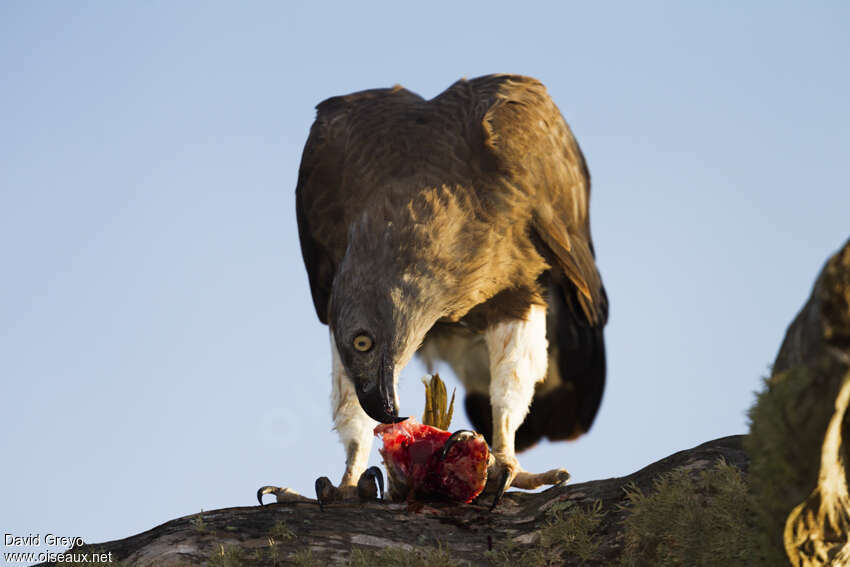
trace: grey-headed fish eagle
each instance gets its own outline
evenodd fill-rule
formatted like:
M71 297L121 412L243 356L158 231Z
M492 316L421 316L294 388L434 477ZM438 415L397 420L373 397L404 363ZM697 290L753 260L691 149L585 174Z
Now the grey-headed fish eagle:
M540 81L517 75L493 75L457 82L429 101L401 87L368 90L325 100L317 106L317 115L304 149L296 189L296 210L301 247L317 316L330 329L333 422L345 449L346 467L338 492L351 496L367 466L376 422L399 421L396 387L400 372L416 352L430 364L445 360L466 388L465 406L471 423L486 437L493 455L489 478L498 480L496 502L507 486L530 489L568 479L564 468L537 474L523 470L515 454L544 437L554 440L573 439L590 429L603 396L605 377L604 328L608 312L607 296L595 262L588 212L590 179L583 155L562 115Z

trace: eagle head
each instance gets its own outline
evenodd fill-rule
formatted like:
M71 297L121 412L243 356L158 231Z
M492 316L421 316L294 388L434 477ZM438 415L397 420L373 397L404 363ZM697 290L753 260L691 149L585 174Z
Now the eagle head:
M371 418L383 423L394 423L406 418L398 418L398 402L396 394L396 379L397 357L394 351L392 333L388 325L382 323L381 314L369 302L350 298L336 310L332 306L331 324L335 346L349 378L353 381L360 405Z
M426 278L416 277L409 269L415 262L405 261L405 246L381 246L368 238L350 238L347 251L334 278L330 294L328 318L337 351L349 378L353 381L360 405L371 418L382 423L394 423L407 419L398 417L398 403L396 388L398 374L411 358L429 330L440 316L439 293L431 286L425 286Z

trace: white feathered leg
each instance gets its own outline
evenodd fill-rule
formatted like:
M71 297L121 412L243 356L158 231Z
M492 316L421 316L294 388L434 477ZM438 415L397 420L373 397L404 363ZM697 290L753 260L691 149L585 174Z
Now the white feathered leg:
M371 449L374 429L377 423L364 412L359 403L352 381L348 378L336 347L332 331L330 337L332 356L332 387L331 404L334 426L345 449L346 455L346 468L339 486L348 497L355 494L357 483L362 473L366 470Z
M360 498L375 498L363 494L373 494L378 488L370 486L377 481L383 493L383 480L374 478L375 470L380 475L380 470L375 467L365 474L371 449L374 428L378 422L371 419L361 408L352 382L347 376L337 350L332 331L330 337L332 356L332 388L331 403L334 425L345 448L346 456L346 469L341 480L339 487L335 487L327 477L320 477L316 482L316 493L320 506L327 502L358 497L358 482L365 480L366 491L359 494ZM286 488L268 485L261 487L257 492L257 500L262 505L264 495L275 494L278 502L303 499L298 493Z
M513 320L502 322L491 327L484 333L489 353L491 378L490 385L490 399L493 412L493 429L492 448L495 462L491 468L491 478L497 481L507 472L506 487L511 485L525 489L533 489L545 484L554 484L569 479L569 473L563 469L556 469L540 474L534 474L523 471L515 456L515 433L526 417L534 394L535 384L545 378L548 361L546 333L546 306L532 305L524 320Z

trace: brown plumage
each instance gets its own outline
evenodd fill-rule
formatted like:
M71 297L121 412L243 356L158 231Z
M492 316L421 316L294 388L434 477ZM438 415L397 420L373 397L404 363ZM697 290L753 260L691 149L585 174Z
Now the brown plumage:
M467 386L466 408L475 427L489 438L491 431L487 357L481 353L481 332L502 321L523 318L531 305L546 305L550 365L544 382L538 383L530 413L516 435L518 450L542 438L569 439L587 430L594 420L604 389L605 359L602 329L608 316L607 298L595 262L588 215L589 175L581 150L544 86L534 79L512 75L493 75L457 82L429 101L401 87L377 89L331 98L319 104L317 116L304 149L296 192L299 234L316 313L322 322L330 325L346 372L357 386L357 395L371 391L375 375L397 374L419 347L428 360L446 359ZM376 346L364 357L350 349L351 335L367 333ZM369 415L394 415L391 403L377 410L360 400Z

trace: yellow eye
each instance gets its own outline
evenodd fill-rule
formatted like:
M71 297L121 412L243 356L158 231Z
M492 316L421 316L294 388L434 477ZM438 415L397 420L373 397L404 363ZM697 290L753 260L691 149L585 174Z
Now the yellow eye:
M364 334L362 334L355 337L353 341L353 345L356 350L360 352L366 352L370 350L373 345L373 341L371 337Z

